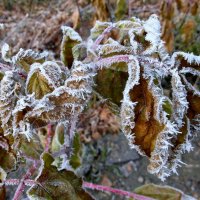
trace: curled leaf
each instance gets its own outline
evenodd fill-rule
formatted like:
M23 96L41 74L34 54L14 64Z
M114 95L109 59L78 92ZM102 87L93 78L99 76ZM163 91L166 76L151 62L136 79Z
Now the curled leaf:
M68 66L68 68L71 68L73 61L74 57L73 59L72 49L73 47L82 42L82 38L80 37L78 33L71 28L66 26L62 26L63 37L61 45L61 59L66 66Z

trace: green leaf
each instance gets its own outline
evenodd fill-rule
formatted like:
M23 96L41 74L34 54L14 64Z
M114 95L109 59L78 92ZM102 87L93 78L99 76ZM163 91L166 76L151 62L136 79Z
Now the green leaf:
M82 148L80 147L82 147L80 139L80 136L77 132L74 137L73 144L73 154L70 158L70 164L74 169L78 168L81 164L81 158L82 150L81 152Z
M79 134L77 132L74 137L73 142L72 149L73 147L73 153L71 157L70 158L70 164L74 170L75 169L78 168L81 164L81 160L82 148ZM57 152L61 150L62 146L64 143L64 130L65 128L63 124L58 124L56 127L55 133L53 138L52 140L52 144L51 149L52 147L52 152ZM63 160L59 157L55 159L54 164L54 165L58 167L61 163L62 161Z
M39 139L38 135L34 134L33 134L31 139L29 142L26 136L24 135L20 135L16 142L16 149L20 150L22 153L24 155L29 158L35 159L38 160L40 159L40 155L42 154L43 150L43 148Z
M53 167L52 164L54 160L48 153L44 153L41 157L43 163L40 169L39 175L36 179L37 182L39 182L39 185L32 187L28 190L27 194L30 200L52 200L56 199L63 200L88 200L93 199L91 196L82 189L82 179L77 177L72 171L63 170L59 171L57 169L54 165Z
M104 22L96 21L95 25L94 26L91 30L90 38L94 40L98 38L99 34L100 36L106 28L112 24L108 22Z
M96 77L96 85L97 83L95 90L102 96L109 99L114 103L118 105L120 105L120 101L122 100L123 96L123 91L125 87L126 82L128 77L128 74L125 72L115 70L111 69L103 69L99 71Z
M72 48L78 44L82 42L82 39L78 33L71 28L66 26L62 26L63 37L61 45L61 59L66 66L68 66L68 68L71 68L72 64L74 59L72 53Z
M10 171L15 167L16 163L16 158L14 153L8 150L4 149L0 147L0 167L1 167L6 171Z
M183 192L175 188L167 186L161 186L153 184L148 184L143 186L142 186L135 189L135 192L138 194L154 198L158 200L174 200L189 199L194 200L194 198L184 194Z
M52 140L52 145L51 149L52 147L52 152L56 152L60 150L60 149L64 143L64 128L65 128L64 124L61 123L57 125L56 128L55 133Z
M28 75L26 86L27 93L32 94L30 93L35 93L35 98L37 99L41 99L42 97L48 93L52 92L55 88L60 86L63 80L62 73L62 72L58 64L54 62L46 62L42 64L36 63L33 65L31 67L30 71Z
M87 48L86 44L81 44L83 43L79 44L78 44L73 47L72 50L74 60L83 61L87 56Z

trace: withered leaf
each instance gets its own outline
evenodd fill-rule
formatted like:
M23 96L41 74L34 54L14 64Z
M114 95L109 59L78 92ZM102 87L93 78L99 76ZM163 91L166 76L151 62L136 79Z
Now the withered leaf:
M158 134L164 130L165 126L164 124L160 122L155 118L156 114L156 105L157 103L155 98L153 95L152 91L149 90L148 81L142 78L140 80L140 84L134 87L130 92L130 96L132 101L137 103L135 107L135 126L132 131L135 135L134 140L135 140L135 144L140 146L141 150L145 152L146 155L151 156L151 152L154 151Z

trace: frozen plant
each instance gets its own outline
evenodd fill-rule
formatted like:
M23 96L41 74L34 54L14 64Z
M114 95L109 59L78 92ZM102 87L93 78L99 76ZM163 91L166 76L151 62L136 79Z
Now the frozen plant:
M191 139L199 131L200 101L199 81L200 71L200 56L182 52L176 52L171 55L168 54L161 39L161 26L157 16L153 15L145 21L133 17L129 20L120 21L115 23L97 21L87 41L83 41L79 34L69 27L62 27L63 37L61 48L61 61L47 61L47 53L38 53L31 50L20 49L16 55L10 56L9 51L9 45L5 44L2 48L2 58L5 62L1 63L0 114L1 129L0 136L0 168L2 188L7 184L19 184L14 199L18 200L26 185L32 186L27 192L29 199L47 199L52 196L60 200L63 195L68 195L70 199L93 199L81 188L82 180L75 175L74 171L78 166L74 165L72 161L76 127L79 115L87 105L93 93L94 89L104 94L98 87L101 87L103 79L98 78L99 74L111 70L114 77L118 74L125 74L122 78L125 84L123 89L115 90L118 86L111 88L122 98L119 104L122 130L127 138L131 148L135 148L140 154L149 157L148 171L164 180L182 164L181 155L192 150ZM12 180L6 179L7 173L18 166L24 159L27 164L34 163L22 180ZM170 93L166 95L164 82L170 79ZM108 80L106 88L112 84ZM55 189L58 185L60 190ZM46 131L46 135L41 134ZM34 180L30 179L34 175ZM36 170L40 166L39 171Z

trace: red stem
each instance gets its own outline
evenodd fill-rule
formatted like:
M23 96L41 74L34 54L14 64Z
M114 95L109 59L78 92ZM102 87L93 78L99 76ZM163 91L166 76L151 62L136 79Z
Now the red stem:
M109 192L123 196L129 197L133 198L137 200L154 200L154 199L133 193L126 191L110 187L106 186L99 185L91 183L85 182L83 183L83 187L91 189L93 189L101 191L105 191Z
M95 41L92 47L93 50L94 48L94 51L101 42L106 35L107 34L113 29L113 26L108 26L103 32L102 34L98 36L98 37Z
M96 62L95 63L96 66L100 68L106 67L110 67L111 65L115 63L124 62L128 63L130 60L130 55L126 55L127 54L123 55L118 55L107 58L102 58L100 59Z
M48 152L50 148L51 141L52 137L51 129L51 125L50 122L47 126L47 135L45 147L45 151Z
M32 176L36 169L36 164L34 164L27 172L22 178L20 181L14 196L13 199L14 200L20 200L21 197L23 192L24 192L25 186L25 185L24 181Z

